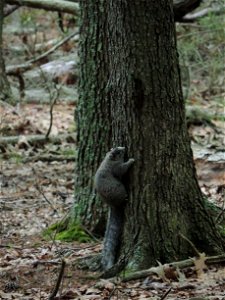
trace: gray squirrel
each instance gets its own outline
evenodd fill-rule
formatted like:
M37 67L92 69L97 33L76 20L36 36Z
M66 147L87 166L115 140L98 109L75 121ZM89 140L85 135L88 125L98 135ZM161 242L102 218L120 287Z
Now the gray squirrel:
M109 205L109 213L102 254L101 265L103 270L107 270L111 268L115 263L116 259L116 255L120 242L120 238L122 231L123 222L124 214L124 205L128 197L128 195L124 185L122 182L122 178L123 176L134 162L133 157L124 163L125 147L117 147L110 150L106 155L104 159L100 165L95 175L94 181L94 185L97 192L103 201Z

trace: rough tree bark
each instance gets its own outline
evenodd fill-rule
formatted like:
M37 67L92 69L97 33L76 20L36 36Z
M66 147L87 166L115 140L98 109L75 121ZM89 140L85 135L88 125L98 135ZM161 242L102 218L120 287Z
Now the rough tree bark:
M10 102L8 103L12 103L12 95L10 87L5 71L5 65L3 57L3 42L2 38L3 30L3 16L4 0L0 1L0 100Z
M214 224L206 210L203 198L197 181L185 119L185 111L181 88L179 67L176 43L175 25L173 20L172 3L166 0L152 1L150 6L147 1L109 1L106 9L108 16L108 21L107 25L109 49L108 53L111 83L109 87L111 106L111 116L113 140L114 145L120 144L128 146L129 156L138 159L129 180L130 200L126 208L126 218L120 258L122 254L132 252L128 259L129 263L140 268L148 267L158 261L164 262L187 257L191 250L186 241L179 237L179 232L193 242L200 250L209 253L220 251L224 248L224 244Z
M78 113L78 153L75 213L87 224L86 218L93 226L95 217L99 220L98 209L102 214L102 206L95 202L96 197L91 197L92 176L110 144L114 146L127 146L129 157L133 157L137 160L127 181L130 198L125 210L125 222L118 259L118 265L125 259L126 264L139 270L155 264L157 260L163 262L181 259L193 254L186 240L180 237L180 233L195 244L199 251L204 251L208 254L217 253L225 249L224 241L213 221L207 212L206 205L197 182L185 119L185 111L181 88L172 4L169 0L152 1L150 6L148 0L134 1L96 0L94 4L81 1L82 23L80 101Z

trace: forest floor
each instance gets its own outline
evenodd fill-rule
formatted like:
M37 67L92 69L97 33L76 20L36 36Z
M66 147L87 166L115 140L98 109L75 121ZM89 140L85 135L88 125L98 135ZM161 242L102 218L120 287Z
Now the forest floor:
M114 284L109 281L94 279L94 274L80 269L76 265L79 258L99 253L101 249L101 242L84 243L55 241L53 237L49 242L43 238L42 232L50 225L64 218L69 212L73 203L74 179L74 161L70 159L75 156L75 138L64 141L40 145L40 143L29 144L29 136L35 134L45 134L49 119L49 106L41 104L23 104L19 110L4 107L0 107L0 114L5 118L2 127L8 130L8 135L20 136L19 141L14 145L9 144L1 147L3 151L0 169L1 182L0 201L1 216L0 221L0 299L48 299L51 291L55 285L61 265L61 258L65 257L66 265L59 295L56 299L160 299L171 288L166 299L188 299L192 297L206 296L210 299L225 299L225 269L221 264L211 266L197 275L194 267L186 268L178 279L171 278L163 279L156 275L148 277L142 280ZM209 159L207 147L203 147L200 153L196 152L196 163L199 180L203 193L219 206L223 207L224 177L224 167L225 161L220 158L215 161ZM74 113L75 105L63 103L55 106L52 131L57 135L68 134L74 127ZM211 126L207 125L192 126L191 132L196 140L209 131L213 134ZM224 136L218 125L211 142Z
M0 299L21 299L25 300L48 299L57 282L62 265L62 258L66 263L61 283L56 299L130 299L134 300L143 299L160 300L164 299L225 300L225 269L222 263L212 265L205 267L203 258L198 273L195 266L179 270L170 275L156 274L128 282L103 280L97 279L96 274L79 269L78 259L101 253L101 241L85 243L56 241L52 236L49 241L43 237L43 230L68 216L73 204L75 159L76 155L76 142L74 116L75 104L59 98L53 108L53 122L50 136L61 137L50 143L41 142L29 139L31 135L45 136L50 124L50 105L41 103L40 99L34 102L22 102L17 108L0 103L0 138L18 137L17 141L7 141L0 144ZM208 113L194 118L192 114L188 120L190 133L199 183L203 193L208 199L219 207L224 208L225 170L224 131L224 108L219 99L225 95L221 90L221 77L224 82L224 74L208 72L215 77L209 77L215 88L206 88L209 75L204 69L204 74L196 74L200 67L193 63L191 70L191 90L188 97L187 106ZM190 38L189 31L184 33L183 28L178 30L178 40L185 35ZM10 34L7 43L18 43L18 37ZM25 9L25 16L22 22L28 22L30 16ZM202 55L203 42L197 56ZM208 55L208 47L203 49L204 55ZM220 65L212 66L218 72ZM220 50L221 44L217 45L211 44ZM66 57L68 49L63 49ZM185 42L182 46L187 50ZM5 61L10 61L10 55ZM214 29L218 37L218 30ZM13 63L17 62L15 56ZM51 34L51 39L56 34ZM188 38L187 43L191 44Z

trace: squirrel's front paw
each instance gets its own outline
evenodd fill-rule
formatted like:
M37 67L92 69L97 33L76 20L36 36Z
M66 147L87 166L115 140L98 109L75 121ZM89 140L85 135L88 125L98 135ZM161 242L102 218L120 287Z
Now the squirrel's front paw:
M130 160L129 158L129 163L133 164L135 161L135 159L131 158Z

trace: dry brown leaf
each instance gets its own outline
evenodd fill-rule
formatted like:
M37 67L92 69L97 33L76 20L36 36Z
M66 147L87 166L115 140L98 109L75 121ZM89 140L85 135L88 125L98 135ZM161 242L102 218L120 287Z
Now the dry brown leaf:
M206 263L205 265L206 257L205 253L200 253L199 257L193 260L195 267L197 275L199 278L202 275L207 268Z

